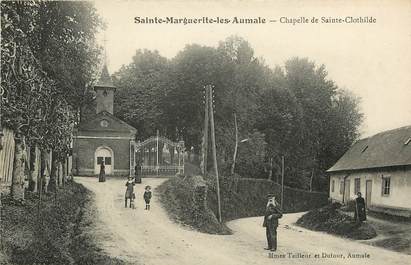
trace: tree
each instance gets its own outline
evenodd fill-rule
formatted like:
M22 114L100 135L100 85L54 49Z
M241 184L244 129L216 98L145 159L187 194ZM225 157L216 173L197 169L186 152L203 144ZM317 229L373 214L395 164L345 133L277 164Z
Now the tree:
M2 39L1 43L2 55L1 87L4 91L1 107L2 115L2 125L14 130L15 134L25 140L16 139L16 150L28 150L24 146L26 142L31 146L38 146L44 151L52 148L56 153L56 157L65 157L69 151L67 147L70 141L73 124L77 122L75 115L87 96L85 88L93 79L92 73L95 71L96 59L99 51L96 45L94 35L97 28L100 23L91 4L83 2L21 2L2 2ZM21 182L18 172L22 172L20 168L15 168L16 174L13 183ZM20 155L21 151L15 154Z
M276 67L273 78L271 82L271 86L264 90L259 105L259 111L260 115L257 124L257 128L265 134L265 140L267 143L267 148L266 167L270 169L278 181L281 170L281 157L284 156L287 160L287 185L294 186L299 186L303 185L300 174L301 167L299 161L303 152L301 145L303 134L303 111L292 91L289 90L286 82L286 78L283 71L278 67Z
M342 154L349 146L348 144L341 148L335 148L332 146L341 146L341 143L347 143L346 139L349 138L349 141L354 141L358 134L358 127L361 122L361 115L358 110L358 101L340 90L332 80L327 79L327 72L324 65L319 66L305 58L293 58L285 63L287 86L294 94L302 110L302 136L300 143L303 153L299 158L299 162L302 166L300 174L305 181L305 187L313 188L314 179L317 175L317 183L321 184L316 188L325 189L326 180L325 172ZM344 125L341 121L342 115L351 115L352 119L349 119L350 126ZM343 104L348 109L342 114L337 106ZM344 103L339 102L340 98L345 98L346 102ZM346 95L342 97L338 95Z
M173 140L183 139L189 148L193 147L195 153L199 154L203 142L204 110L204 86L213 85L217 149L218 162L224 174L231 174L234 162L234 151L239 140L246 138L251 140L238 145L235 173L245 176L265 178L269 175L279 176L281 166L281 157L285 156L285 183L290 186L309 189L324 189L325 172L342 154L358 136L358 129L362 116L359 111L357 99L341 89L328 78L325 66L318 66L308 59L294 58L287 61L283 67L278 66L272 69L265 65L263 60L254 56L254 52L248 41L233 35L220 43L217 48L203 46L195 44L188 45L173 58L168 60L156 52L138 51L131 64L123 67L115 75L115 80L119 93L116 102L116 115L138 128L141 140L153 135L157 129ZM264 172L268 168L271 173Z
M138 50L134 56L131 64L127 66L123 66L119 71L114 74L114 83L118 90L115 100L115 107L114 111L117 116L135 127L139 131L138 138L142 140L154 135L157 129L165 132L164 121L164 113L162 108L169 86L167 81L169 68L167 59L163 57L156 51L152 52L147 50L142 51Z

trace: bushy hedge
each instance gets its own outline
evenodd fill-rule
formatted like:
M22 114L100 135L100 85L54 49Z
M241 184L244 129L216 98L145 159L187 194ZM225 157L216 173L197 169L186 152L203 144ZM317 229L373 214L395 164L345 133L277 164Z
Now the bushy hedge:
M344 237L363 240L373 238L377 235L375 229L370 225L366 223L357 223L354 219L347 215L338 212L339 204L331 204L326 206L319 209L315 209L302 216L296 223L301 226L312 230L319 231L323 231L329 233L338 235Z
M264 215L267 199L267 194L273 193L280 204L281 200L281 185L272 181L263 179L243 178L236 176L223 177L220 177L220 189L222 209L222 216L225 221L239 218ZM295 212L299 212L321 207L327 204L329 196L325 193L312 192L285 187L284 190L284 212L288 213ZM216 178L213 176L208 176L205 179L209 188L207 201L210 208L215 212L217 211Z
M355 200L349 200L345 205L341 206L340 210L344 211L345 212L354 212L355 210L355 204L356 204Z
M63 189L59 189L57 194L50 193L44 196L40 207L41 211L39 217L37 212L38 200L38 194L26 193L26 200L23 206L14 205L12 200L7 199L3 200L4 211L3 216L2 233L4 245L4 251L11 264L23 265L70 264L103 264L121 265L125 262L106 256L96 245L92 238L87 236L82 232L87 229L83 216L85 208L90 199L90 193L82 185L75 183L69 183Z
M194 187L198 184L196 178L192 177L187 177L179 176L177 177L171 178L159 186L156 190L160 196L160 200L170 217L177 222L189 226L202 232L214 234L229 234L230 232L228 228L223 224L220 224L212 211L207 206L203 210L200 202L195 199L197 195Z

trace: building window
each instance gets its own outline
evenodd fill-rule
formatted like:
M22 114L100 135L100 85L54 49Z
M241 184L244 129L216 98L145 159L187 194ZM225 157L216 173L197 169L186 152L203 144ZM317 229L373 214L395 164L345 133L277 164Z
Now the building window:
M335 180L332 180L331 191L332 192L334 192L335 188Z
M111 165L111 157L105 157L105 165Z
M100 165L103 161L104 158L102 157L97 157L97 164Z
M357 193L360 192L361 185L360 178L356 178L355 181L354 185L355 183L354 190L355 194L359 194Z
M344 190L344 181L341 181L340 184L340 194L343 194Z
M382 180L382 195L384 196L388 196L390 193L390 177L383 177Z
M100 126L103 127L108 127L109 123L107 120L103 119L102 121L101 119Z

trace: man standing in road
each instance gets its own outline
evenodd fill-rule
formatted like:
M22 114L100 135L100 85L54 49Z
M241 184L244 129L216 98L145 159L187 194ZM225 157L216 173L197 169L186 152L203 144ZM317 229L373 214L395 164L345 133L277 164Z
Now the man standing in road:
M263 227L266 227L266 234L268 246L266 250L276 251L277 247L277 235L278 219L282 217L282 213L272 193L267 196L268 198L268 202L266 208L266 214L265 212Z

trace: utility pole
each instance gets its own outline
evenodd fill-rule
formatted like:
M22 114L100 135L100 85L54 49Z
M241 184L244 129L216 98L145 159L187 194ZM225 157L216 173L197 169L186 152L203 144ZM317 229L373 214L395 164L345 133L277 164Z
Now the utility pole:
M281 209L283 210L284 193L284 166L285 162L284 160L284 156L281 157L282 161L282 168L281 172L282 176L281 189Z
M212 149L213 157L213 161L216 178L217 193L218 207L218 218L220 223L222 222L221 209L220 189L219 184L219 179L217 161L216 149L215 130L214 122L213 107L213 95L212 86L208 84L207 89L208 93L209 111L210 120L211 132Z
M3 194L4 193L0 192L0 248L3 252L3 206L2 204Z
M208 129L209 121L209 97L207 87L205 87L204 94L205 109L204 126L203 138L202 155L203 153L202 160L202 169L203 176L207 176L207 169L208 161L207 163L208 153L208 135L209 127Z
M157 152L156 153L156 168L157 176L159 176L159 130L157 130L156 145Z

